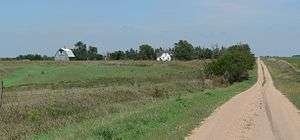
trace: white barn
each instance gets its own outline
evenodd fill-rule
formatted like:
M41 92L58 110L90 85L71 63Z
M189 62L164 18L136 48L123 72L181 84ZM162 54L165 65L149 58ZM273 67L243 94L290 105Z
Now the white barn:
M55 61L70 61L70 59L75 58L75 56L72 50L70 49L64 48L60 48L55 55Z
M157 61L160 61L167 62L172 60L171 54L167 52L162 52L164 53L159 54L157 58Z

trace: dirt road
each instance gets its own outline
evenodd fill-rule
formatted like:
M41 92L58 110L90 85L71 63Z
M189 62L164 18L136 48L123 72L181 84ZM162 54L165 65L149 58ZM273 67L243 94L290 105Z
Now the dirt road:
M300 111L281 93L275 88L270 74L266 66L261 60L257 60L258 68L258 81L253 87L242 93L236 96L216 110L212 115L205 120L201 126L192 131L190 136L185 139L191 140L300 140Z

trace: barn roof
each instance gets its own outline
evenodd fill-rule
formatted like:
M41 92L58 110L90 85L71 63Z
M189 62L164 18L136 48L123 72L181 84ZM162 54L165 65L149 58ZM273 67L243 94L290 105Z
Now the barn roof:
M66 52L67 56L70 57L75 57L75 56L72 50L70 49L64 48L60 48L60 50L64 50L62 51Z

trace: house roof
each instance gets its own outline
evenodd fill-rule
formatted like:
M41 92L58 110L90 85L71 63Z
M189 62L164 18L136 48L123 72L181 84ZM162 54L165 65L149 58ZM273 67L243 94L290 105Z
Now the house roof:
M158 57L159 57L166 53L167 55L168 53L171 57L172 53L169 51L162 51L156 54L157 56Z
M64 50L62 51L66 52L67 56L70 57L75 57L75 56L72 50L70 49L64 48L60 48L60 50Z

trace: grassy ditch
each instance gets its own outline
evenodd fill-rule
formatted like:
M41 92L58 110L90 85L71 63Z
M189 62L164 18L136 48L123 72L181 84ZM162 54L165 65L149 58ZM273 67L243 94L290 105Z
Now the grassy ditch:
M235 95L245 90L251 86L256 82L255 74L252 72L250 79L241 83L237 83L227 88L221 88L201 91L197 90L190 92L182 92L178 95L167 99L152 103L149 103L132 111L113 114L105 117L97 118L74 124L69 124L62 128L33 136L32 139L129 139L127 140L136 139L182 139L205 118L209 116L214 110Z
M275 86L281 91L286 94L286 95L290 100L292 102L300 109L300 74L299 70L300 63L300 59L294 58L278 58L274 59L272 58L270 59L266 59L265 62L267 66L271 73ZM281 60L285 60L292 63L291 64L295 67L292 67L287 63L285 61L281 61Z

